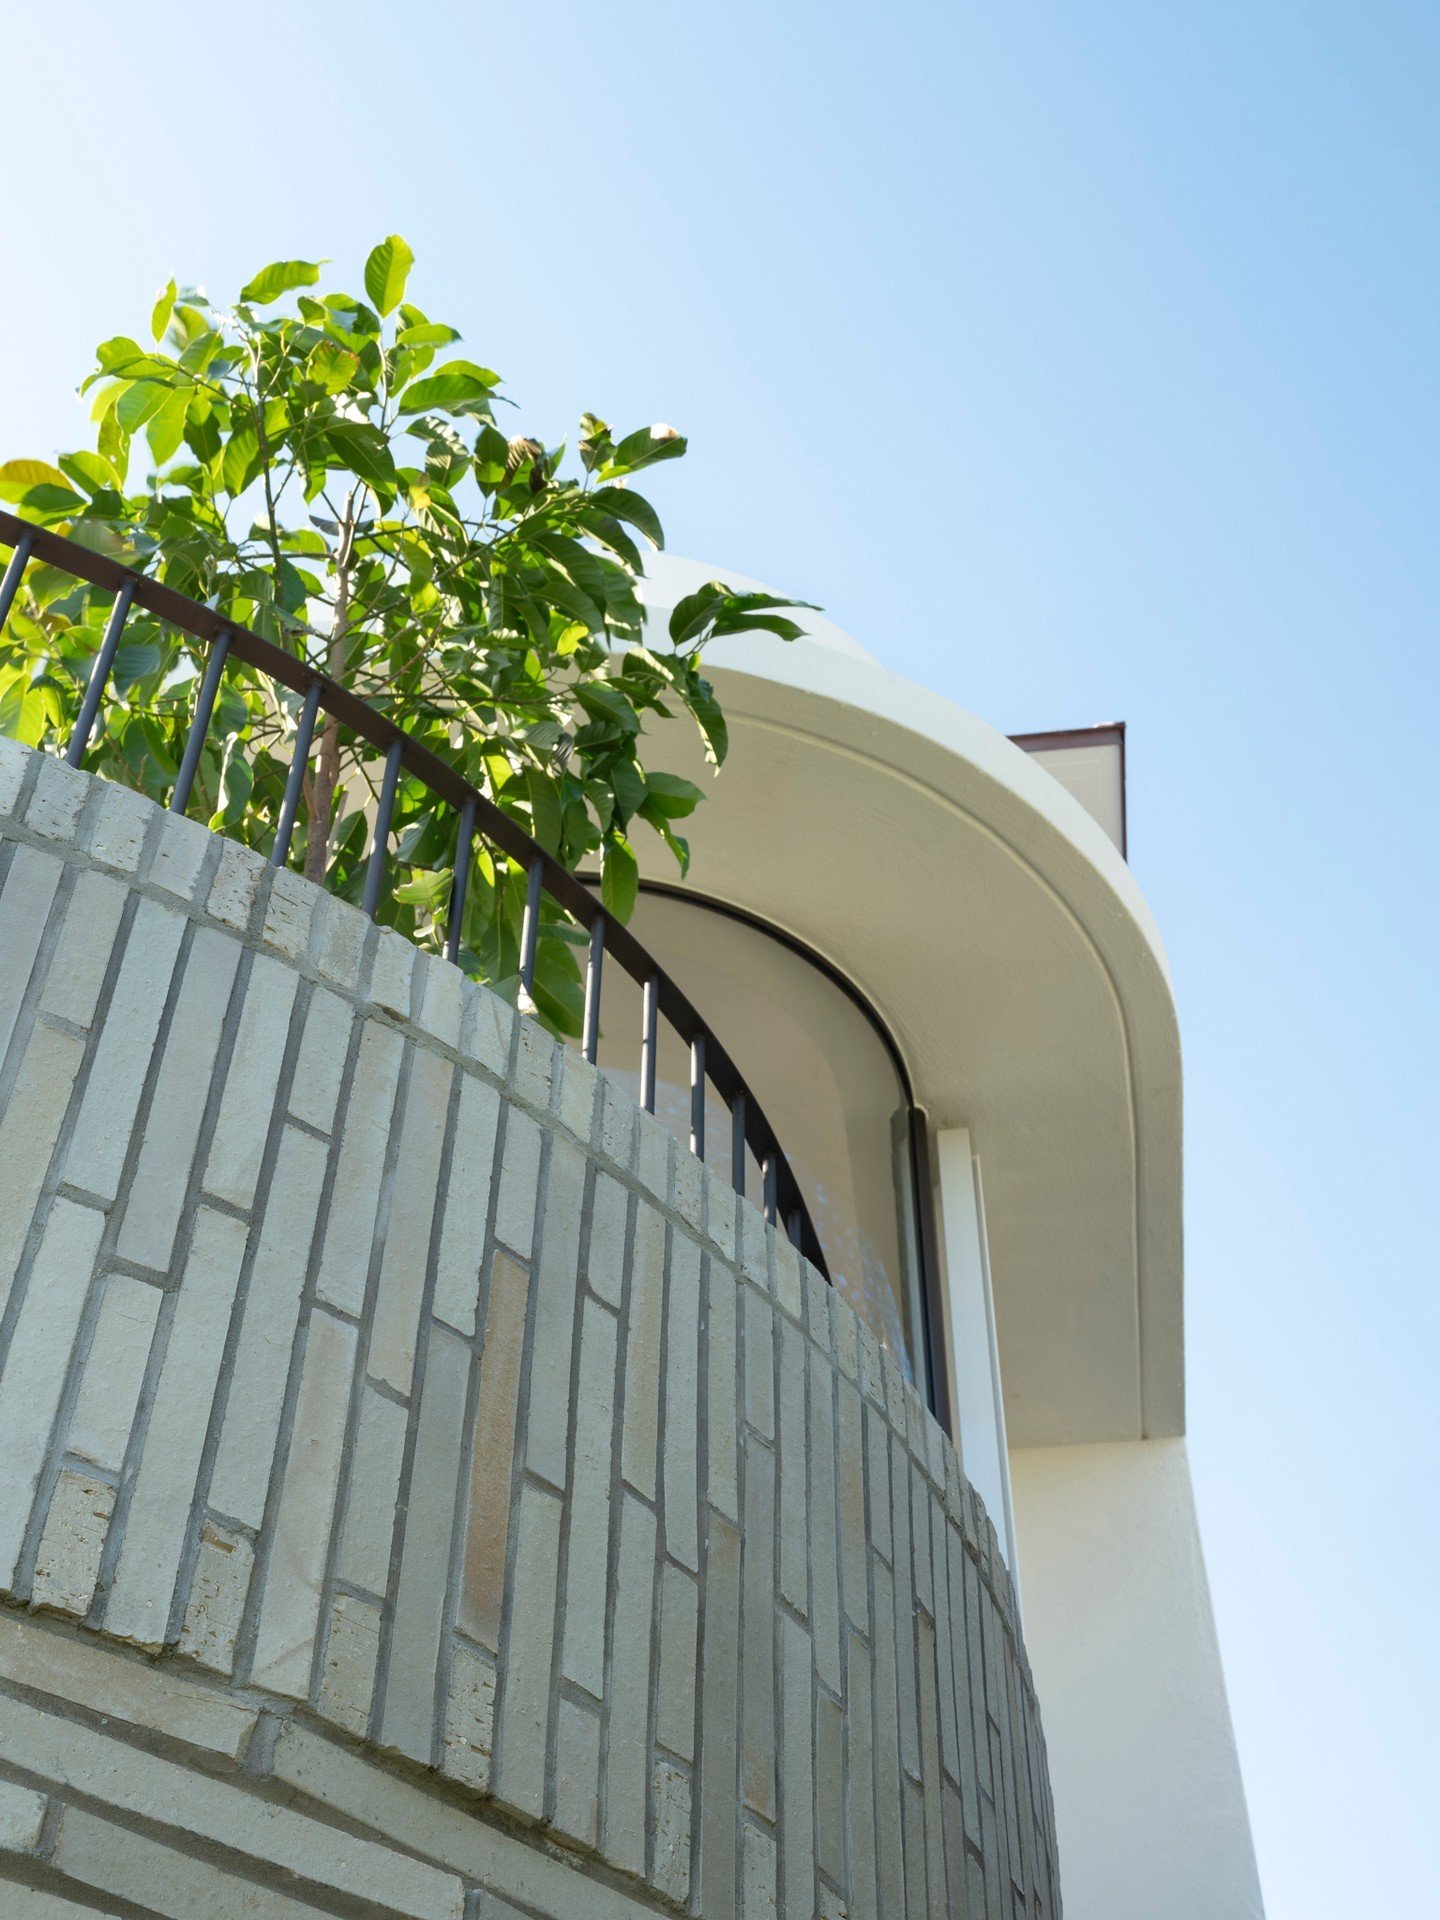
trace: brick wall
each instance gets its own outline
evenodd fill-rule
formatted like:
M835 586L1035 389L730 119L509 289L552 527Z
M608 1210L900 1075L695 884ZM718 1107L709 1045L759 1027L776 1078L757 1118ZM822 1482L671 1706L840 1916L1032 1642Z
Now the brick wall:
M291 874L126 792L0 741L0 1592L0 1883L3 1912L63 1915L76 1897L121 1914L624 1916L683 1910L718 1920L885 1920L1058 1913L1051 1813L1033 1692L995 1535L942 1434L849 1308L646 1115L496 998Z

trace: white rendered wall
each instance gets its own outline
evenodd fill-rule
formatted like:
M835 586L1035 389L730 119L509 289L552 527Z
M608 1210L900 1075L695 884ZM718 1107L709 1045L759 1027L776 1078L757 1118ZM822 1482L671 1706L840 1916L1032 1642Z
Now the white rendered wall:
M1024 1561L1026 1635L1047 1734L1066 1920L1258 1920L1263 1908L1199 1537L1185 1442L1174 1440L1017 1450L1010 1460L1019 1551Z

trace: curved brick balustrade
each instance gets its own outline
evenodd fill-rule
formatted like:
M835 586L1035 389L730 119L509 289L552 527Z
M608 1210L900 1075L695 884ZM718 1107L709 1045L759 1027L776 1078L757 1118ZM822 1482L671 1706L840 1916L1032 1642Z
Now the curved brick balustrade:
M713 1920L882 1920L1057 1913L1051 1819L1034 1697L994 1536L942 1435L844 1302L635 1106L492 996L303 881L131 794L0 742L0 1589L0 1903L7 1915L107 1911L135 1914L614 1920L685 1910Z

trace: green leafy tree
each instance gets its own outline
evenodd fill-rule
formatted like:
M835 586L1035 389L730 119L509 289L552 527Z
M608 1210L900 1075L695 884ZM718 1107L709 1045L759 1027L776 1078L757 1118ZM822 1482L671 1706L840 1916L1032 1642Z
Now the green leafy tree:
M581 417L577 457L496 425L500 377L454 351L459 335L406 300L412 251L392 235L365 262L365 295L319 291L321 262L279 261L254 275L228 310L171 281L155 303L149 347L123 335L104 342L82 391L93 392L94 449L0 465L0 494L27 517L123 560L322 668L453 764L568 868L599 864L606 909L626 920L636 897L635 823L659 833L684 869L689 852L676 827L703 797L695 784L646 764L647 720L689 714L716 768L727 752L724 720L701 662L709 638L758 628L795 638L787 602L710 583L675 608L667 647L643 646L643 548L662 545L660 520L631 478L685 452L686 440L663 424L619 435L593 413ZM36 746L64 746L111 597L36 563L0 641L0 730ZM138 609L132 612L88 765L163 799L174 781L203 663L189 640ZM268 850L283 794L300 701L259 674L230 666L191 801L216 829ZM342 896L360 898L378 764L333 718L317 734L292 858ZM445 939L455 821L417 782L402 780L394 814L397 881L384 916L422 943ZM512 983L517 969L524 875L482 849L466 895L461 964L496 984ZM541 942L534 1000L551 1026L575 1032L582 1007L574 934L553 914Z

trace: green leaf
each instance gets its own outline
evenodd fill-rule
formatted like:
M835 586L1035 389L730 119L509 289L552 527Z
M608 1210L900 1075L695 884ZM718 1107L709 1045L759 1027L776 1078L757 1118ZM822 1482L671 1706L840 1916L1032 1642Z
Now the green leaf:
M153 459L157 467L165 464L175 454L182 442L191 396L186 389L178 389L169 394L165 403L149 420L146 431Z
M173 390L169 385L149 380L141 380L131 385L121 395L116 406L116 413L119 423L126 432L133 434L165 406Z
M681 818L691 813L704 797L701 789L688 780L676 775L652 771L646 775L647 797L666 818Z
M252 424L247 423L234 432L225 448L221 472L223 488L233 497L243 493L260 472L261 456L257 431Z
M272 263L265 267L246 284L239 295L241 303L261 306L270 304L292 289L316 284L319 278L320 264L297 260Z
M618 813L622 824L638 813L646 798L646 783L643 774L633 761L620 759L612 767L610 777Z
M172 277L158 295L152 311L151 325L153 338L157 343L162 340L168 327L177 295L176 281Z
M70 454L60 455L59 464L67 478L92 496L102 490L118 490L121 483L111 464L98 454L82 449Z
M602 903L607 911L623 924L628 921L633 911L638 891L638 866L633 850L625 836L617 833L607 836L602 849Z
M401 396L400 412L407 415L438 409L451 412L490 411L490 391L499 384L499 375L463 359L447 363L433 374L412 383Z
M607 480L634 472L662 461L683 456L687 449L687 440L673 428L664 423L657 423L626 436L616 447L601 469L601 477Z
M132 642L121 646L115 656L113 682L116 692L122 696L137 682L150 677L159 670L161 663L161 651L157 642Z
M450 344L461 337L458 330L443 324L429 322L400 328L396 336L396 346L412 349L428 346L440 346Z
M68 486L67 474L57 467L39 459L11 459L0 465L0 497L15 503L32 488L43 484L63 489Z
M659 518L647 500L628 489L616 486L602 486L589 495L589 505L635 527L658 549L664 549L664 536Z
M391 235L372 250L366 262L364 277L366 291L381 317L388 316L401 302L414 256L406 241L400 235Z
M334 341L325 339L316 346L305 363L304 377L322 388L326 394L333 396L349 384L360 364L358 355Z
M453 869L446 868L434 871L416 871L409 880L394 888L392 897L402 904L418 906L433 915L448 903L453 885Z
M335 421L328 428L326 437L337 463L348 469L373 486L385 491L392 491L398 485L393 458L382 433L374 426L358 421Z

